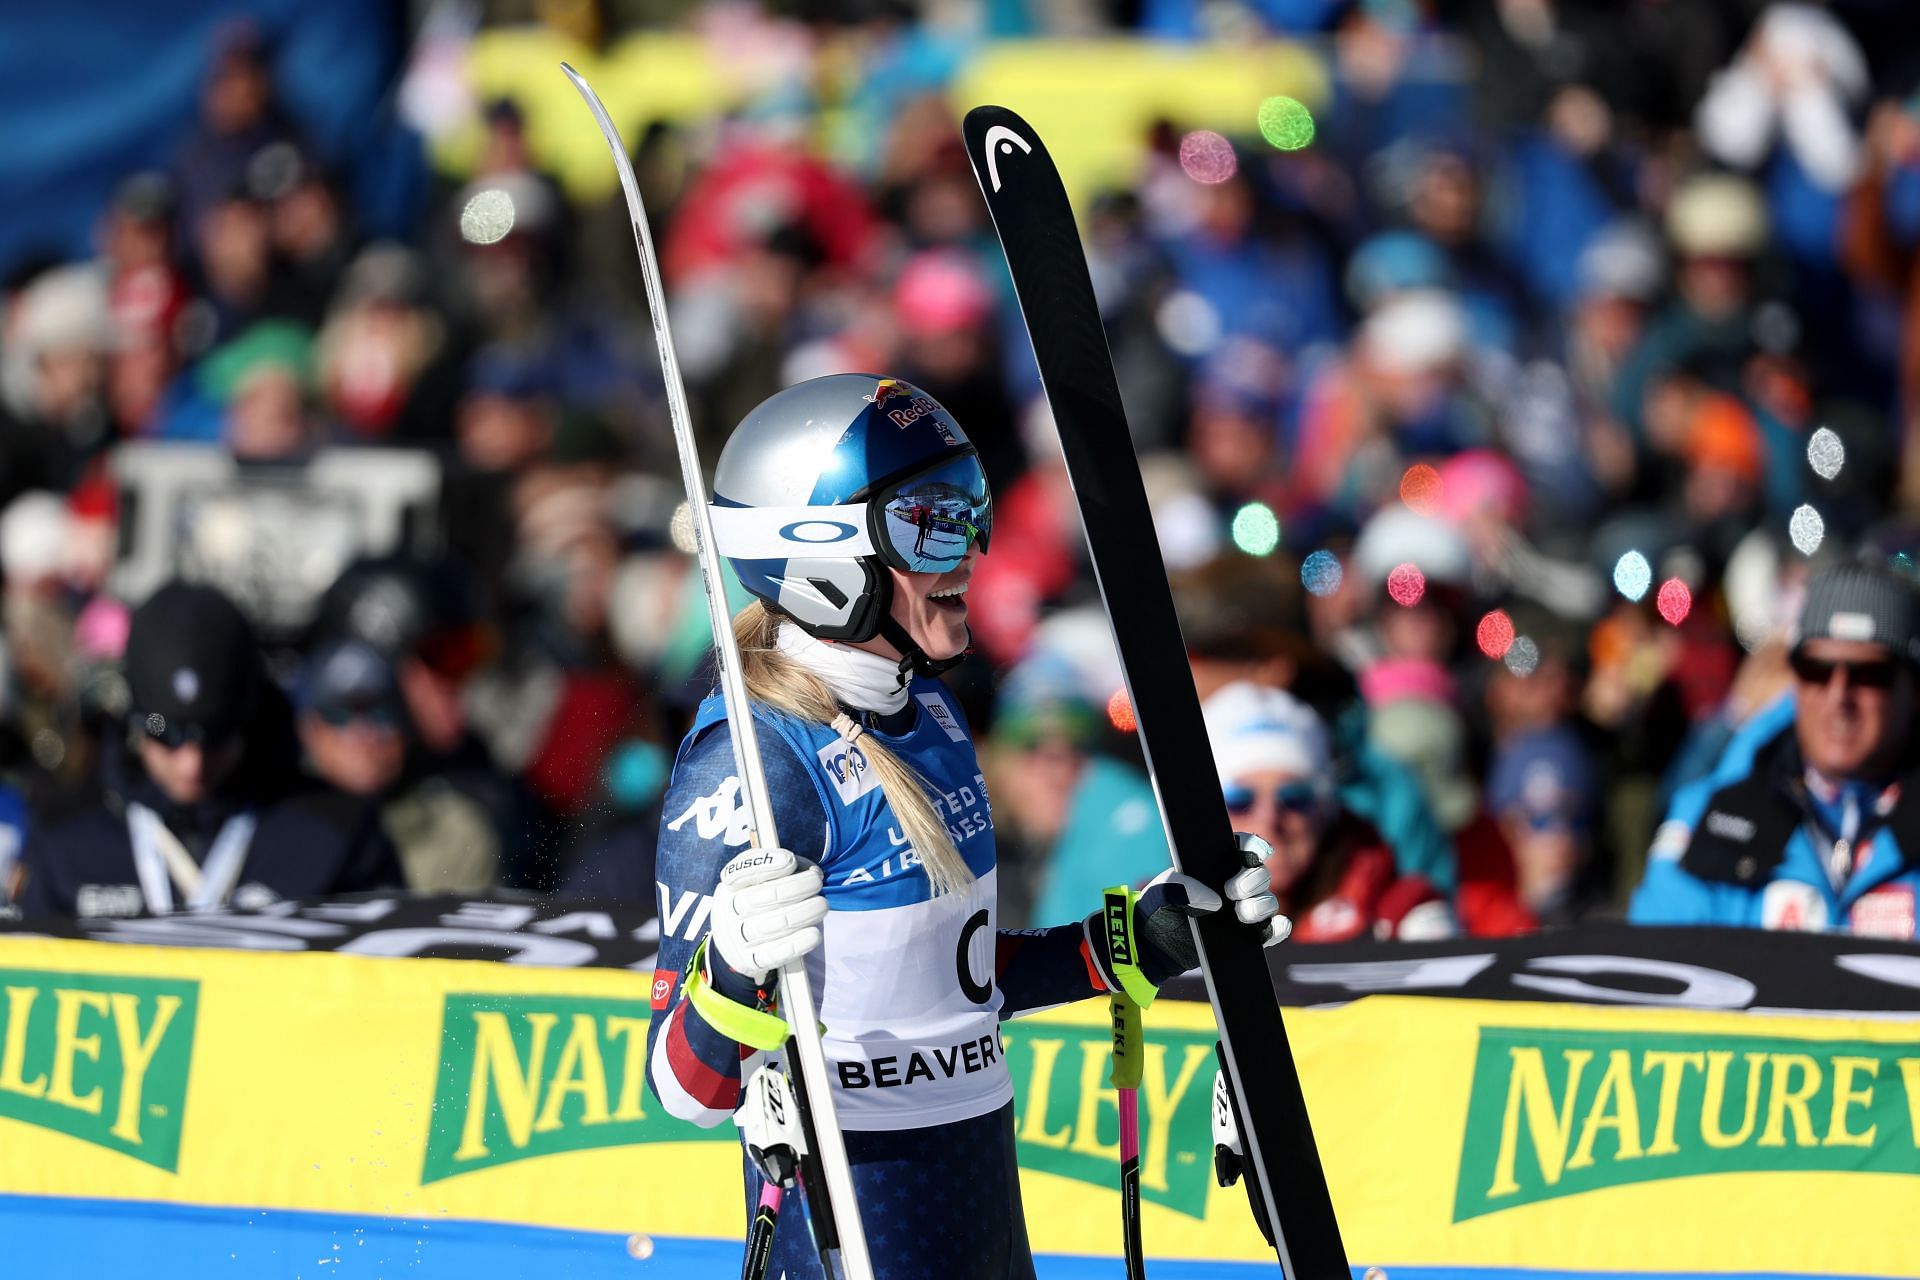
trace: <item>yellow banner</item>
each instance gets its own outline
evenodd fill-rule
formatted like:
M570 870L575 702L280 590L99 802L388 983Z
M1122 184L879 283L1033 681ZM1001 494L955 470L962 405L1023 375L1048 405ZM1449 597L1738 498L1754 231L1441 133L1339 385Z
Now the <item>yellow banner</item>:
M0 940L0 1192L428 1219L446 1217L664 1236L737 1237L744 1229L733 1129L698 1130L663 1115L643 1082L649 978L621 970L558 970L472 962L196 951L22 938ZM1754 1271L1896 1276L1920 1273L1920 1238L1908 1225L1920 1198L1920 1032L1913 1024L1374 996L1339 1009L1289 1012L1288 1021L1349 1253L1356 1264L1615 1271ZM1039 1253L1116 1254L1117 1110L1108 1078L1109 1026L1104 1003L1005 1024L1031 1237ZM1141 1088L1145 1238L1154 1257L1266 1258L1240 1190L1213 1187L1208 1109L1214 1066L1210 1009L1162 1001L1149 1012Z

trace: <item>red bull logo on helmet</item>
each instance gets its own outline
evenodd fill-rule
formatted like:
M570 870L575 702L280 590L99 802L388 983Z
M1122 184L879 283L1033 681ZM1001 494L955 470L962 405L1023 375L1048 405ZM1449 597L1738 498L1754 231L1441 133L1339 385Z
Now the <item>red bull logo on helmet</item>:
M929 415L936 413L939 407L931 398L918 392L908 384L896 379L881 379L877 384L874 394L870 398L897 427L904 430ZM951 433L935 422L943 441L949 444L957 444ZM890 406L889 402L904 401Z

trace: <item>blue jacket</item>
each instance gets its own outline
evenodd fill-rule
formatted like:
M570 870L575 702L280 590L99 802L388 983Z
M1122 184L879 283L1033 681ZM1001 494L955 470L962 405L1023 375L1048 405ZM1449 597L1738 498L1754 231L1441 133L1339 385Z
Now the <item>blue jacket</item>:
M1630 904L1629 919L1635 924L1740 926L1813 931L1829 930L1884 937L1913 938L1920 881L1920 779L1908 778L1886 789L1860 818L1845 880L1836 887L1827 867L1838 841L1811 798L1793 726L1795 704L1789 696L1760 713L1734 735L1712 773L1681 788L1654 839L1645 875Z

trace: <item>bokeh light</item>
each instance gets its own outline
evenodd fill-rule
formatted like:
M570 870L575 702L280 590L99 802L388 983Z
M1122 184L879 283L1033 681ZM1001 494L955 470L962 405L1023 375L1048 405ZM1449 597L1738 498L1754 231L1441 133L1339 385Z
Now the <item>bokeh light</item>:
M1410 561L1397 566L1390 571L1387 578L1387 592L1395 603L1409 608L1418 604L1424 596L1426 589L1424 573Z
M1488 658L1495 659L1503 658L1515 642L1515 627L1510 617L1504 610L1494 610L1483 616L1476 629L1476 641L1480 649Z
M1839 436L1829 428L1821 427L1814 432L1808 440L1807 451L1808 462L1813 471L1823 479L1832 480L1841 472L1845 461L1845 447Z
M690 507L686 501L682 501L675 508L669 520L669 538L675 548L686 555L697 555L698 547Z
M1408 468L1401 480L1399 490L1401 500L1410 509L1422 515L1432 515L1436 513L1440 502L1442 481L1439 471L1426 463L1418 463Z
M1518 636L1513 639L1504 656L1504 664L1513 675L1523 678L1530 677L1538 668L1540 657L1538 646L1530 637Z
M1920 572L1913 557L1908 553L1903 551L1894 553L1888 557L1888 567L1894 572L1910 579L1914 579Z
M1202 296L1190 290L1172 291L1155 311L1155 323L1160 336L1178 354L1190 357L1201 357L1214 349L1221 339L1222 325L1218 311Z
M1313 118L1308 108L1296 99L1281 94L1263 100L1258 110L1258 124L1261 134L1270 145L1282 150L1298 150L1308 146L1314 140L1315 129Z
M1231 523L1231 535L1235 545L1248 555L1263 556L1271 554L1279 544L1280 528L1278 520L1271 508L1258 501L1247 503L1237 511Z
M1613 581L1616 588L1626 599L1637 602L1644 597L1652 582L1652 569L1646 557L1638 550L1631 550L1621 556L1616 563L1613 573Z
M1807 504L1801 504L1792 514L1789 524L1789 536L1794 547L1804 555L1811 556L1818 550L1824 538L1824 520L1815 508Z
M1109 721L1116 730L1123 733L1133 732L1138 724L1127 691L1122 688L1115 691L1108 701L1106 710Z
M1692 600L1691 593L1686 583L1677 578L1670 578L1660 586L1656 599L1656 606L1662 618L1671 625L1678 626L1685 620L1691 610Z
M512 197L506 191L496 188L486 188L475 193L462 209L459 220L460 231L464 239L477 245L490 245L502 240L512 229L517 215Z
M1341 586L1344 576L1344 570L1337 556L1330 551L1322 549L1307 555L1301 566L1301 581L1306 590L1315 596L1324 597L1334 594Z
M1178 152L1179 164L1191 179L1204 184L1218 184L1233 176L1237 169L1237 159L1231 143L1219 133L1207 130L1195 130L1182 138Z

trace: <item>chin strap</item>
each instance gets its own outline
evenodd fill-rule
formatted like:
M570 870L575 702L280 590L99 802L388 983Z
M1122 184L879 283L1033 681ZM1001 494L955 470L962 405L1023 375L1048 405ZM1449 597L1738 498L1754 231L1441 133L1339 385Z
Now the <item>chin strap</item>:
M900 687L905 688L913 674L929 677L937 677L957 667L972 650L970 627L968 631L968 645L958 653L948 658L935 660L929 657L901 624L888 613L880 621L877 632L902 654L899 664Z

